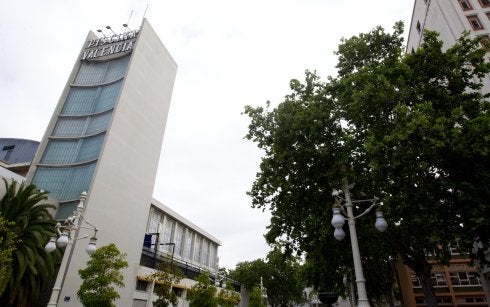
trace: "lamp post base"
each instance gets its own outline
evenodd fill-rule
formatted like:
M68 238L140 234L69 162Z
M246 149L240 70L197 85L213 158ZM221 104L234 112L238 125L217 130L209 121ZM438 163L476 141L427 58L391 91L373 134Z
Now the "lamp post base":
M370 307L369 301L367 300L358 300L358 305L356 306L361 307Z
M57 303L61 289L60 287L55 287L52 289L52 293L49 301L47 305L47 307L53 307L57 306Z

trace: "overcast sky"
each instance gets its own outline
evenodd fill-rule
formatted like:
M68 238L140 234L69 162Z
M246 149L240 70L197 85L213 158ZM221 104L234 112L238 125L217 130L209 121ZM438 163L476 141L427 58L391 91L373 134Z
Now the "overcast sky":
M221 240L223 244L219 251L220 265L231 269L238 262L264 258L269 250L263 237L269 221L269 214L250 207L251 199L245 194L251 186L259 167L261 153L253 143L244 139L249 119L241 114L245 105L264 105L268 99L276 106L289 91L289 80L295 78L302 80L306 69L315 70L324 78L335 73L336 58L333 54L341 38L368 31L379 24L390 31L396 21L403 20L408 31L414 0L223 0L87 1L50 0L46 1L0 0L0 137L24 138L40 141L71 70L89 30L104 29L109 24L117 34L123 31L122 24L128 22L131 29L139 29L143 16L147 18L177 63L178 67L155 187L154 197Z

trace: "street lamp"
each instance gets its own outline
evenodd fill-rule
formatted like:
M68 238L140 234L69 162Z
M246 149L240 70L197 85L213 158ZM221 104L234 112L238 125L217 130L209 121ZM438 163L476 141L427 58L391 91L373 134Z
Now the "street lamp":
M358 307L370 307L365 286L365 279L363 273L359 248L355 224L355 219L360 217L370 212L372 208L378 205L378 198L362 200L351 200L348 183L346 179L343 179L343 186L341 191L333 190L332 195L335 199L335 203L332 209L333 215L331 223L335 227L334 236L335 238L340 241L345 237L345 233L342 228L346 219L348 221L352 250L358 295ZM388 225L382 213L379 209L376 212L376 220L375 227L382 232L386 231ZM358 216L354 216L353 211L353 203L358 203L360 202L372 202L371 206ZM345 199L339 195L343 192L345 195Z
M66 247L63 256L55 283L53 287L50 300L47 306L57 306L58 299L60 294L66 271L68 266L70 255L72 251L74 243L77 240L84 239L90 237L90 240L85 250L90 255L96 251L96 234L99 229L89 222L84 216L84 204L87 196L87 192L82 192L80 196L80 201L76 209L71 216L66 219L63 224L59 223L55 226L58 237L51 237L45 248L46 251L52 253L57 247ZM87 229L92 230L88 235L79 236L78 229ZM84 221L89 226L83 226Z

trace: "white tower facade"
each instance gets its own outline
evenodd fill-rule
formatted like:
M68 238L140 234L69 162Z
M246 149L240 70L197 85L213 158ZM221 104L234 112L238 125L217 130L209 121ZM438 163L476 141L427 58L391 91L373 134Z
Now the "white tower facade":
M80 193L85 190L87 194L85 217L102 230L97 233L99 247L114 242L122 252L126 253L129 266L124 272L127 291L120 291L121 299L115 303L119 306L131 306L136 281L134 277L138 269L158 164L177 67L175 62L145 18L139 31L130 31L110 37L97 37L94 32L89 33L60 98L27 176L28 180L60 201L56 217L62 219L70 215L77 205ZM74 244L59 300L57 306L82 306L75 296L81 282L77 271L84 266L89 256L84 251L88 241L81 241Z

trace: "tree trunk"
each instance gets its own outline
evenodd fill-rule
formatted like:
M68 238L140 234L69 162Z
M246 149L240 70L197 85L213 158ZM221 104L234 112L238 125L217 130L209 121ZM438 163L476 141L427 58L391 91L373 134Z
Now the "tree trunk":
M437 307L437 302L434 288L433 281L431 277L431 273L432 265L426 261L418 261L407 265L414 270L416 275L420 280L425 299L426 303L428 307Z
M406 247L389 232L387 232L386 237L388 240L395 248L398 252L398 256L402 258L404 264L413 270L420 281L424 295L425 300L428 307L437 307L437 301L434 288L433 282L431 276L432 265L426 260L424 252L418 255L411 253L409 254L410 249Z

